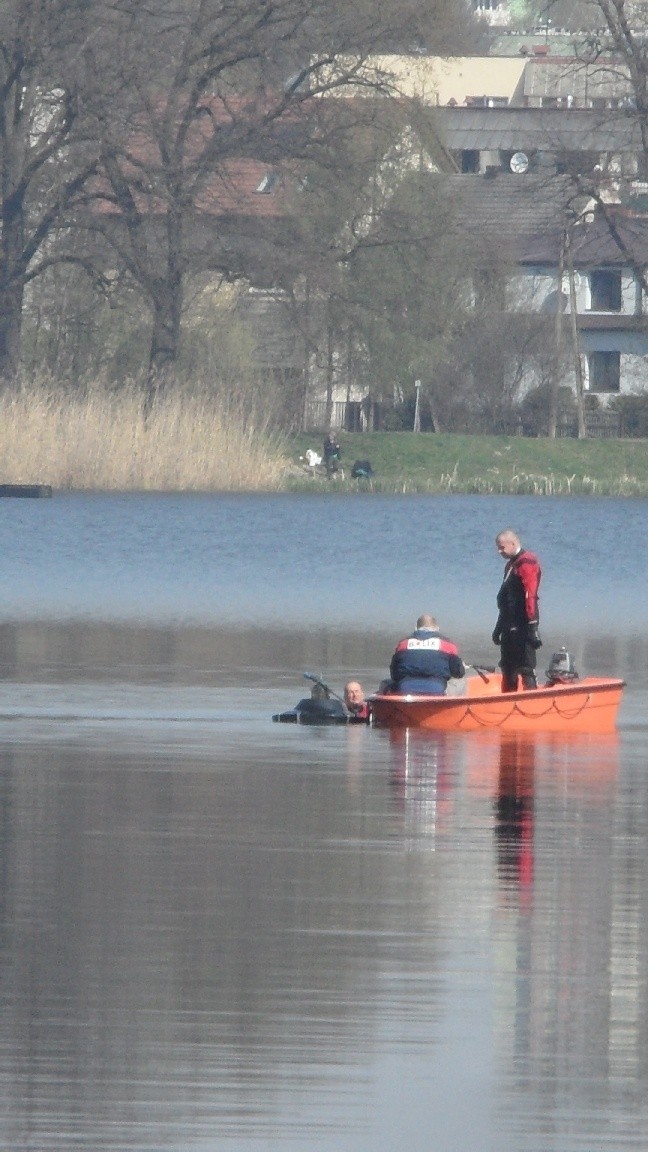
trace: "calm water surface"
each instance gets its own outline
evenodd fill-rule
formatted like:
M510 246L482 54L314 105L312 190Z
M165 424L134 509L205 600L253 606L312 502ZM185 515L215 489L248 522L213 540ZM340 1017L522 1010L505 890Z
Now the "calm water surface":
M176 1150L401 1152L645 1152L648 1148L648 779L646 541L648 503L575 499L57 496L51 501L0 501L0 870L0 1147L9 1150ZM622 675L628 682L617 735L601 738L463 736L273 725L269 717L305 694L304 670L320 672L338 691L351 672L372 689L384 673L395 642L423 609L437 612L468 658L493 661L494 596L502 570L492 537L507 524L519 527L544 560L542 659L566 642L583 672Z

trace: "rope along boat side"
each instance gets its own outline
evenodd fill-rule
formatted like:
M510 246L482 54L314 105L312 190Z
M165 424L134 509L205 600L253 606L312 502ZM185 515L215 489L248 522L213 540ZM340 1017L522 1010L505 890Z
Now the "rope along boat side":
M625 682L621 679L589 677L565 683L556 683L525 691L501 693L501 675L493 674L485 681L477 677L467 677L465 696L403 696L377 693L370 700L374 723L383 726L465 731L493 729L522 732L610 732L615 730L617 714Z

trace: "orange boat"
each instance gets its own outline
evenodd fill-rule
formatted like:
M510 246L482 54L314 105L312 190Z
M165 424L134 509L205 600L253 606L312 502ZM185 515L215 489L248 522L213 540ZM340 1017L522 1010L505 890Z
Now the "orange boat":
M483 679L477 676L466 678L464 695L437 696L378 694L371 697L373 720L377 726L408 727L435 730L474 731L492 729L515 732L543 732L608 733L614 731L624 683L621 679L588 677L517 692L501 692L501 675L494 673Z

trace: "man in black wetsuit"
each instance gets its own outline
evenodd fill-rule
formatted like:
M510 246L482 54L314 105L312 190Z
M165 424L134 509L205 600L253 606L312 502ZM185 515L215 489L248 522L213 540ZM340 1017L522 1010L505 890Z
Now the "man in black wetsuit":
M496 546L501 556L506 559L503 581L497 596L498 618L492 637L494 643L501 648L502 691L507 692L517 691L520 676L524 690L538 687L535 673L537 649L543 644L538 633L539 617L538 592L541 576L541 568L537 557L531 552L523 549L517 534L509 529L505 529L496 536Z

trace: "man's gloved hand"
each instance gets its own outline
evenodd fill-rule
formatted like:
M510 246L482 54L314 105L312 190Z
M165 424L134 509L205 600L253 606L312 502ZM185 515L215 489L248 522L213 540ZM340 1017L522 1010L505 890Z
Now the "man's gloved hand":
M528 629L528 641L531 647L535 649L542 647L542 641L539 635L537 624L529 624Z
M501 644L501 632L499 628L500 627L496 627L492 634L492 640L495 645L498 646Z

